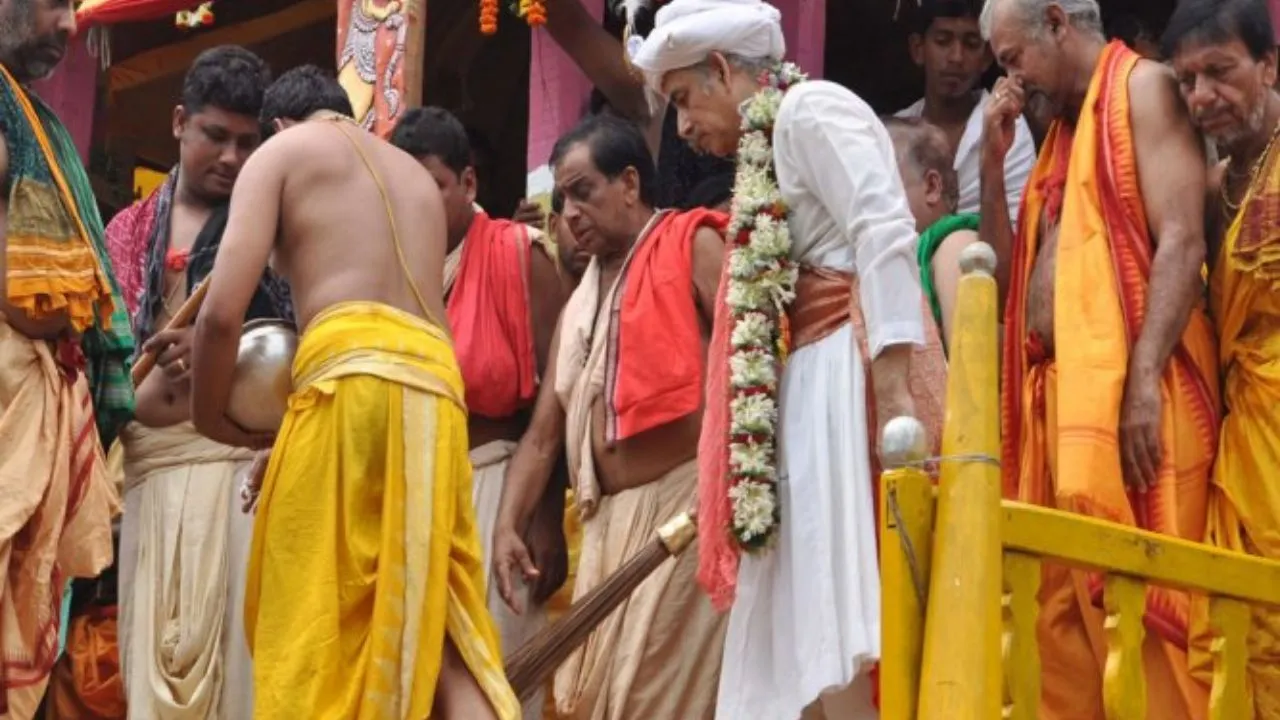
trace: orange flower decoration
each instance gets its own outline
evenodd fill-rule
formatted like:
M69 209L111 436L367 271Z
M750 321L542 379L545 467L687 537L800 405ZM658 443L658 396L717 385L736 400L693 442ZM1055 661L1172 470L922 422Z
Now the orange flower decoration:
M528 6L525 14L527 22L531 28L538 28L546 25L546 8L543 0L528 0Z
M479 13L480 31L485 35L492 35L496 33L497 29L498 15L499 9L498 0L480 0Z

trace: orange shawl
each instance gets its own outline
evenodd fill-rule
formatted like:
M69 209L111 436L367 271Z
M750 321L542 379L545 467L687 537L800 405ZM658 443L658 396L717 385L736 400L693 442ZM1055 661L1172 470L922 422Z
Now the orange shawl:
M1196 309L1162 376L1163 413L1160 432L1165 455L1156 485L1145 494L1128 491L1122 480L1118 428L1130 351L1143 325L1154 249L1139 187L1130 116L1128 81L1139 56L1115 41L1102 54L1072 138L1070 128L1059 121L1053 124L1023 198L1013 261L1013 276L1006 310L1002 402L1004 489L1006 497L1045 504L1114 522L1199 541L1204 521L1190 528L1178 520L1194 514L1179 506L1203 497L1216 446L1219 411L1212 330L1202 310ZM1067 171L1063 185L1054 306L1058 387L1057 428L1057 467L1051 472L1043 450L1024 453L1024 440L1036 419L1023 415L1025 383L1034 361L1027 351L1026 296L1037 247L1042 212L1054 202L1053 173L1065 163ZM1187 604L1186 596L1152 587L1148 595L1148 625L1169 641L1186 648ZM1101 596L1101 577L1089 578L1095 601Z
M537 371L530 300L531 284L530 255L532 246L527 227L510 221L493 219L479 211L475 216L464 245L456 280L449 295L446 309L447 319L454 338L455 350L466 388L466 404L469 412L489 418L504 418L512 415L535 398L537 388Z
M611 336L607 351L605 384L608 411L606 438L611 444L687 416L702 406L705 357L700 320L693 290L693 239L700 227L710 227L723 234L728 222L725 214L701 208L683 212L667 212L634 250L621 271L618 289L612 296Z

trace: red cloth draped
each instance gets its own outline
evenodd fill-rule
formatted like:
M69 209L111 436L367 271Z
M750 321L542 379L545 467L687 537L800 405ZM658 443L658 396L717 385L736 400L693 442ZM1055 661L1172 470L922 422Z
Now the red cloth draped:
M607 437L610 442L626 439L694 413L702 406L705 356L698 312L693 291L693 238L699 229L707 226L723 234L729 219L722 213L701 208L688 211L667 213L634 250L620 276L621 287L614 295L612 313L619 318L607 352L606 397L610 398Z
M470 413L489 418L507 418L532 401L537 391L537 371L530 300L531 283L530 278L531 240L526 226L506 220L493 219L482 212L476 214L464 244L456 279L447 301L446 314L454 339L456 355L466 387L466 404Z
M131 318L136 314L145 286L145 271L148 254L148 242L152 233L152 226L155 220L160 192L154 191L143 201L134 203L117 214L106 227L105 234L107 249L124 300Z
M91 24L110 24L126 22L140 22L161 19L185 10L190 10L200 5L200 0L85 0L76 11L76 20L79 27L86 27Z

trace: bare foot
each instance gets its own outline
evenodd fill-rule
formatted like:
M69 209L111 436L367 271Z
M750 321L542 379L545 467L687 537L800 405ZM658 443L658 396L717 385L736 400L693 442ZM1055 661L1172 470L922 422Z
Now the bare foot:
M446 634L441 670L436 692L432 717L447 720L499 720L497 715L475 678L465 664L451 638Z

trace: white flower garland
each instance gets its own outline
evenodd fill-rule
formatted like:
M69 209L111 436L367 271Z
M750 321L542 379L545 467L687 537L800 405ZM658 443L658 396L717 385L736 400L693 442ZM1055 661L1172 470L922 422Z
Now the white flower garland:
M769 546L781 519L777 488L779 472L777 459L778 379L790 344L785 311L794 298L798 270L789 257L791 242L787 221L789 213L776 179L771 138L775 120L787 88L807 78L794 64L784 63L763 72L760 79L761 89L741 106L742 134L738 147L732 213L728 234L732 241L726 299L732 319L731 350L729 365L731 402L728 445L732 534L740 546L750 552Z

